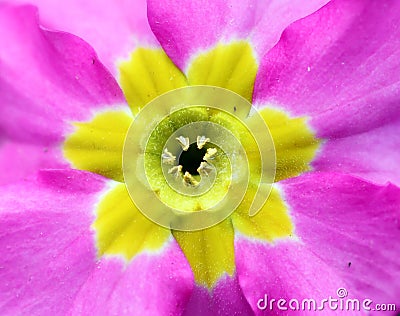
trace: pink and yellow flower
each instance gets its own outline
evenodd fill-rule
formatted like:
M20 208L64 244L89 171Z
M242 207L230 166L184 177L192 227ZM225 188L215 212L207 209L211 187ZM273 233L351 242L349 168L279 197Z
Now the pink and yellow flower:
M273 298L313 298L318 301L336 294L337 289L346 288L351 298L370 299L375 303L400 303L400 263L398 259L400 230L400 78L399 37L400 2L396 1L337 0L291 1L234 1L206 0L198 2L179 0L119 1L112 4L105 1L71 1L59 3L49 0L33 0L38 7L0 2L0 162L2 170L0 208L0 310L2 314L132 314L136 315L203 314L243 315L262 314L256 303L266 294ZM142 215L128 195L122 172L122 155L125 136L134 118L148 102L167 91L190 85L214 85L232 90L253 103L269 127L275 146L277 162L276 181L270 198L255 217L246 215L256 188L250 184L243 201L231 216L216 226L196 232L171 231L152 222ZM231 127L246 144L241 129L223 115L201 110L170 118L176 126L187 120L205 120ZM190 211L202 210L218 189L204 200L180 200L161 185L157 190L161 198L184 206Z

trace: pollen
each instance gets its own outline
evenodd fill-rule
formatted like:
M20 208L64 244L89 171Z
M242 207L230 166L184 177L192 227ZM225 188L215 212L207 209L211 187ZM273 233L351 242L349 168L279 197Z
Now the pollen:
M215 158L215 154L217 153L217 149L213 148L208 148L206 153L204 157L204 160L207 161L211 160Z
M176 156L172 155L168 150L166 147L162 155L162 162L166 164L172 164L170 165L174 164L175 160L176 160Z
M189 149L190 143L189 138L187 137L180 136L177 138L176 139L179 143L184 151L187 151Z
M200 175L207 176L213 171L213 169L210 164L207 164L209 163L203 161L202 163L201 161L199 168L198 167L197 171Z
M193 187L198 186L199 182L188 172L185 172L184 176L183 177L183 184L186 186Z
M206 136L197 136L197 147L198 149L202 149L207 142L210 142L210 139L205 137Z
M175 178L179 178L181 174L182 170L182 166L180 165L176 166L175 166L168 170L168 173L173 175Z

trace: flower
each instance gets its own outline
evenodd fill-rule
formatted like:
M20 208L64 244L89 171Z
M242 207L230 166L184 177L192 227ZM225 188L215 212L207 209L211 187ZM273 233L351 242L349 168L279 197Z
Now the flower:
M63 314L194 314L257 314L263 312L258 304L265 294L275 299L310 298L322 300L339 293L338 289L347 289L349 297L372 300L376 303L398 303L400 268L396 255L399 251L399 150L399 113L398 2L361 1L307 1L296 5L278 1L261 2L205 1L200 4L181 0L148 1L148 28L142 3L108 5L100 2L58 4L37 0L45 26L72 32L88 41L94 48L75 35L50 30L39 24L35 7L0 4L0 108L2 181L0 207L0 239L2 254L0 261L2 313ZM270 199L256 216L248 217L249 199L225 221L206 230L194 232L170 231L155 224L141 215L130 199L122 181L121 163L123 142L133 117L126 104L137 115L145 104L160 94L188 84L222 85L253 102L269 126L277 154L277 181ZM240 132L240 126L222 114L196 109L171 118L174 123L202 118ZM154 137L154 146L162 150L159 138ZM176 201L160 190L167 202ZM139 11L138 18L128 16L135 9ZM79 11L85 18L74 16Z

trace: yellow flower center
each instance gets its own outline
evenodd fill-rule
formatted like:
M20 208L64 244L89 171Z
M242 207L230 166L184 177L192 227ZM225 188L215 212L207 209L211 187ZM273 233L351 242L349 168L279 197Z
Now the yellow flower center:
M268 200L254 217L248 215L260 186L261 168L257 143L246 125L252 125L251 116L244 125L228 113L207 108L203 103L197 106L169 113L157 127L150 130L147 144L144 151L144 174L149 180L149 188L164 204L173 209L179 208L187 212L201 212L215 205L229 190L232 177L232 163L226 153L215 141L215 134L207 135L201 132L190 133L180 129L189 123L208 122L221 126L230 132L244 147L249 166L249 181L243 198L232 215L213 227L192 232L188 231L171 230L158 225L144 216L132 201L123 182L122 165L123 145L130 126L133 120L133 116L121 111L98 113L90 122L74 123L76 130L64 142L64 155L75 168L87 170L101 174L115 181L100 202L93 227L96 232L96 243L99 256L116 255L131 260L143 251L157 253L173 236L179 244L191 266L197 283L211 288L225 274L231 275L235 272L234 255L234 232L262 242L273 242L278 239L295 237L295 228L277 187L273 189ZM129 60L120 64L120 83L134 115L139 115L146 104L161 94L183 86L203 84L219 86L234 91L251 102L254 81L258 66L248 42L241 41L226 45L219 45L195 58L184 75L161 50L140 48L134 51ZM258 112L268 126L275 144L276 158L276 181L295 176L310 169L310 164L320 144L307 124L306 118L291 118L287 113L266 106ZM200 176L214 178L212 188L198 195L184 195L185 190L202 189ZM189 160L183 152L193 156ZM207 159L215 158L211 165ZM170 186L166 179L176 184ZM149 200L149 207L154 206ZM235 107L233 111L241 110Z

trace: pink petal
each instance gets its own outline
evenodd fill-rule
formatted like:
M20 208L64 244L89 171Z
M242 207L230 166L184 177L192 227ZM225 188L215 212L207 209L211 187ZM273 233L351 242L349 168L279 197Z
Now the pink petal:
M355 134L350 136L330 139L322 148L315 161L311 163L315 170L323 171L338 170L344 173L356 175L373 181L377 183L384 184L389 181L400 186L400 170L399 166L400 158L400 120L398 119L390 123L363 133Z
M259 56L261 56L276 43L285 27L294 21L313 12L329 0L298 1L264 0L253 1L249 0L241 1L204 0L200 1L169 0L165 1L148 0L148 15L151 28L164 49L177 66L184 70L193 55L211 47L221 40L228 41L238 39L249 39L253 44Z
M190 299L186 307L184 315L192 316L211 315L251 315L253 314L250 306L243 294L242 289L241 289L236 276L232 278L226 276L218 282L216 286L210 292L210 290L200 286L196 286L193 291Z
M400 106L400 60L397 55L400 48L400 29L397 24L400 17L400 1L352 1L334 0L312 15L296 22L285 30L280 41L262 60L255 86L255 100L260 105L270 105L283 108L295 115L308 115L312 117L311 124L317 131L317 136L329 140L321 155L321 159L314 165L318 170L348 172L382 183L387 179L400 184L400 171L392 169L399 160L400 155L392 150L400 143L399 128Z
M171 243L158 253L140 256L130 264L126 264L121 260L103 258L98 260L94 243L94 233L90 227L94 219L94 209L106 184L103 178L84 172L68 170L42 171L37 178L2 187L0 203L0 246L2 250L0 261L0 309L3 314L30 314L35 315L77 313L82 314L120 314L125 311L129 313L147 310L153 315L175 313L182 311L190 295L193 284L193 276L188 264L176 243Z
M53 168L51 169L66 168L67 163L63 162L61 149L53 146L35 145L10 141L3 141L0 145L0 184L7 184L24 178L28 175L32 175L38 170L45 168Z
M308 248L293 242L283 242L272 245L264 245L255 243L239 238L236 245L237 261L237 266L240 284L246 296L256 315L293 315L309 315L310 312L294 311L290 310L288 303L291 299L296 299L300 301L305 298L312 298L319 301L330 296L335 297L338 286L343 287L346 283L340 276L336 275L329 266L322 261ZM271 299L285 299L288 310L279 310L276 303L270 309ZM328 310L324 310L323 315L336 315L335 313ZM260 299L265 299L259 303L260 308L256 307ZM268 302L265 298L266 294L268 298ZM263 307L266 302L266 308Z
M0 212L0 246L2 250L2 255L0 259L0 309L3 314L47 314L56 313L61 314L67 312L80 288L94 268L96 252L93 246L93 233L89 230L92 220L93 206L96 201L96 197L101 191L104 186L104 182L100 177L81 172L65 171L44 171L35 179L8 186L1 187Z
M349 297L362 299L369 298L375 303L399 303L400 291L400 264L397 257L400 250L400 223L400 189L392 185L378 186L350 176L331 173L312 173L286 180L281 184L295 225L295 233L299 240L286 240L272 245L252 244L247 241L239 241L237 247L237 269L240 283L249 302L255 310L257 300L267 293L271 297L288 299L295 298L301 299L309 297L317 299L326 298L330 295L335 297L336 290L343 287L347 289Z
M162 254L152 255L140 255L126 268L121 260L109 259L102 259L82 286L80 291L76 297L72 311L72 315L111 315L181 315L190 297L194 284L192 272L184 256L175 242L171 242L169 246L162 250Z
M65 1L43 0L30 0L29 2L39 7L40 17L46 27L68 32L78 36L82 38L90 44L96 50L102 63L115 75L117 72L117 58L126 58L131 51L138 45L150 45L154 46L158 44L148 24L145 0L117 0L112 2L105 0L73 0ZM26 0L17 0L16 3L26 3Z
M69 121L90 119L93 110L115 107L125 103L122 92L113 78L99 61L93 49L86 43L80 39L67 33L53 32L48 31L39 26L36 9L30 6L18 7L0 4L0 75L0 131L10 138L46 145L60 141L67 130L71 128Z

